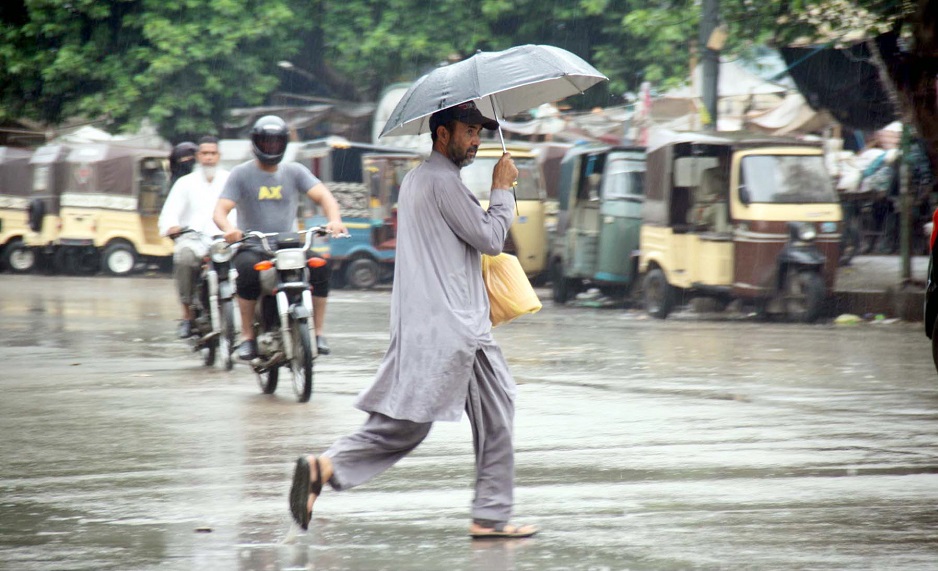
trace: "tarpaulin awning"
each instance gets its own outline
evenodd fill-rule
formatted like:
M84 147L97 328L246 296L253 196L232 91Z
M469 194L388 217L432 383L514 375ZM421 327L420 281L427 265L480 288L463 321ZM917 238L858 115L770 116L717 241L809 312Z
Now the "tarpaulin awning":
M864 41L842 49L822 46L798 47L783 47L780 51L798 88L812 108L827 111L840 123L851 128L870 131L880 129L898 118L898 111L894 108L882 83L877 68L873 62L868 44ZM898 51L896 34L883 34L875 39L883 58L887 60Z
M774 108L750 117L746 121L749 128L775 135L783 135L791 133L809 133L821 130L835 123L829 112L823 110L819 111L810 107L800 93L794 92L787 95L781 104Z

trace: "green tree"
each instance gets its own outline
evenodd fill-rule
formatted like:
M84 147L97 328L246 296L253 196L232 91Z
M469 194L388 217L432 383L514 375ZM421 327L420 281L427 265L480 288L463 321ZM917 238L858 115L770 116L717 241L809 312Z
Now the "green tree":
M478 50L494 50L525 43L553 44L579 54L611 79L570 102L579 108L622 103L622 95L648 80L661 90L686 81L694 55L701 8L695 0L571 0L563 2L524 0L220 0L8 0L0 6L0 119L27 117L53 123L69 117L107 118L111 129L129 128L148 116L171 141L212 131L224 122L228 108L264 104L274 92L286 90L345 100L373 101L387 84L413 79L452 56L466 57ZM917 87L904 80L902 89L909 94L923 89L932 68L936 0L862 0L844 8L829 8L836 0L827 0L820 7L805 0L723 0L719 6L730 35L724 54L744 58L751 46L769 42L783 44L801 36L822 35L862 10L869 15L871 33L884 23L910 26L921 54L914 74ZM278 60L290 60L304 72L278 69ZM928 101L919 97L914 105L924 113ZM835 18L821 17L827 9Z
M779 16L776 21L779 27L778 39L784 42L798 40L837 47L849 42L866 41L873 47L872 39L883 32L896 32L903 38L905 49L902 54L877 54L873 61L887 78L884 82L888 91L894 91L899 113L904 121L915 126L918 133L927 143L926 147L933 172L938 172L938 91L935 80L938 70L938 0L874 0L856 3L845 0L824 0L804 5L799 1L791 0L794 9Z
M52 123L71 117L106 118L112 128L130 128L146 116L158 124L163 135L174 140L214 131L229 107L260 104L277 85L275 61L280 58L280 51L297 43L279 34L296 17L285 1L191 0L168 2L161 0L28 0L17 5L5 4L0 31L0 118L26 116Z

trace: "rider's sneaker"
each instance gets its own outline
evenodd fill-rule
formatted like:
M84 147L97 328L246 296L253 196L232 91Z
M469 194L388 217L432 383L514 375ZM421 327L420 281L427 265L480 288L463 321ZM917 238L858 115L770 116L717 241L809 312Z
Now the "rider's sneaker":
M328 345L324 336L316 336L317 352L322 355L329 355L331 352L329 345Z
M178 332L178 337L181 339L186 339L192 336L193 330L192 322L188 320L182 320L179 325Z
M240 345L238 351L238 355L240 359L249 361L257 358L257 344L255 340L252 339L248 340L244 340Z

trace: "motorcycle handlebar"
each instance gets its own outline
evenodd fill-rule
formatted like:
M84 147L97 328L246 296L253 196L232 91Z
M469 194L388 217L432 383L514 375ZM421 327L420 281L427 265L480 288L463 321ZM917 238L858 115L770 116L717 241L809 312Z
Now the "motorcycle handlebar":
M276 252L270 246L268 239L286 233L284 232L265 233L254 230L246 230L242 239L232 243L232 245L247 241L252 238L259 239L263 247L268 253ZM309 229L297 231L296 234L305 234L306 237L303 249L308 250L312 245L312 240L314 235L323 236L332 234L332 231L322 226L317 226Z

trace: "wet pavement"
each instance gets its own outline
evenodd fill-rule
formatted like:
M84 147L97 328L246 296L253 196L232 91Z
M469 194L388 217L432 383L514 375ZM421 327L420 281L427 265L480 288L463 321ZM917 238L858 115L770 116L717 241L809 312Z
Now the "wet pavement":
M495 330L519 384L516 426L516 511L518 521L538 523L544 531L534 538L509 542L471 542L466 535L473 468L471 435L468 423L438 423L419 450L373 482L346 493L324 492L308 534L294 534L285 502L294 458L303 452L317 452L359 425L365 415L351 407L355 394L369 383L387 344L388 292L334 291L328 320L333 354L318 361L312 402L298 404L288 383L265 397L247 367L209 369L174 336L177 310L170 278L74 278L1 275L0 294L0 570L230 569L235 570L654 570L935 569L938 558L938 380L920 323L865 323L849 326L760 323L734 315L680 313L662 323L637 311L553 306Z

